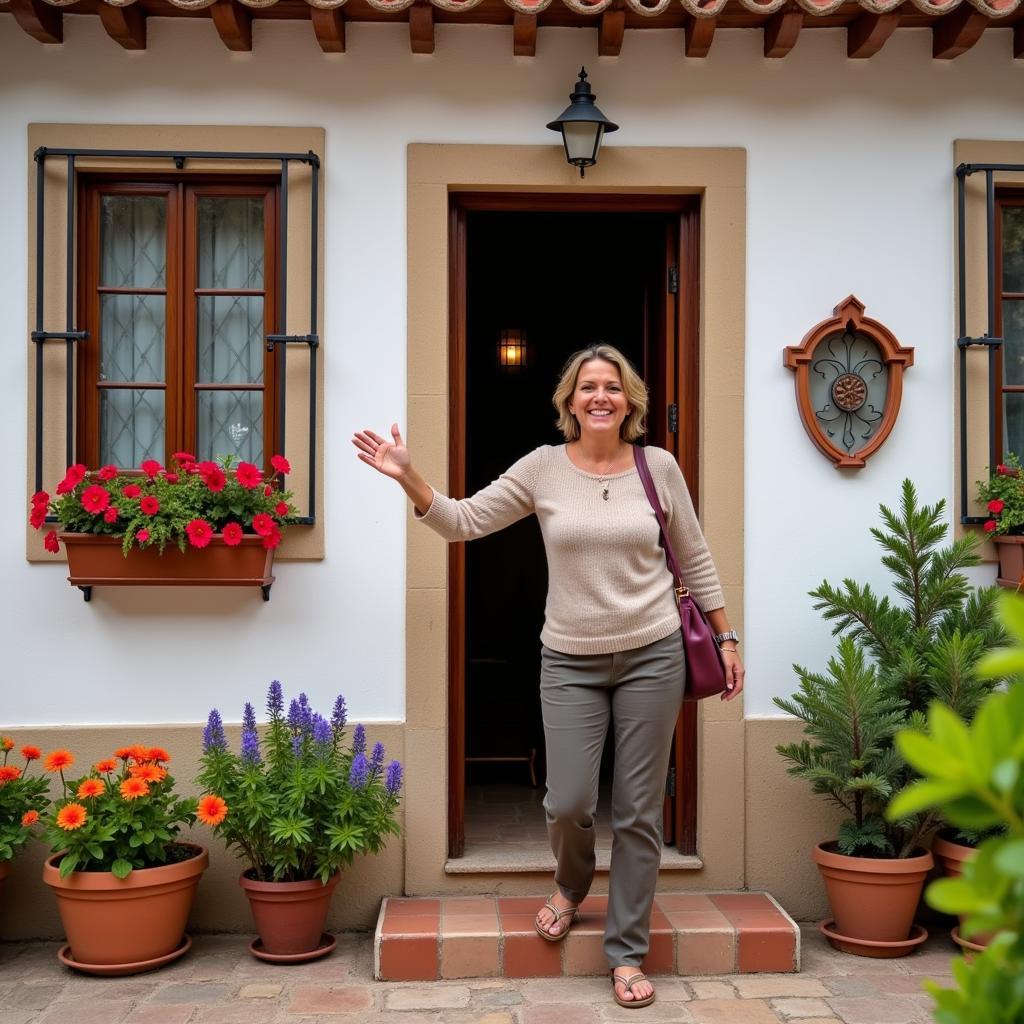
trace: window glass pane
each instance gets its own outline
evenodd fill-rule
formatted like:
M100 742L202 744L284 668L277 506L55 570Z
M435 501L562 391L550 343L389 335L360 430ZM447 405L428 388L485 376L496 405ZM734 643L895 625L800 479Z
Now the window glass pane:
M1003 440L1004 456L1013 453L1024 457L1024 393L1009 393L1003 395Z
M197 300L198 336L197 381L201 383L261 383L263 379L264 351L263 320L263 298L248 296L199 296Z
M1003 371L1004 383L1010 385L1024 384L1024 300L1007 300L1002 303L1004 345L1003 346Z
M816 418L831 443L841 450L852 453L863 448L881 423L887 398L888 372L877 345L865 336L847 331L829 336L816 348L809 375L809 390Z
M1002 290L1012 292L1024 292L1024 207L1002 207L1002 234L1003 280Z
M163 462L165 451L165 391L152 389L100 389L100 464L113 464L122 468L136 468L144 459L153 458Z
M166 198L159 196L118 196L101 196L101 259L100 284L106 286L143 288L164 287L166 283L167 246L166 231Z
M100 379L116 381L163 381L165 377L165 295L132 295L107 293L100 296Z
M263 466L263 391L197 391L197 456L201 459L208 459L234 453L239 459Z
M262 289L264 278L264 200L260 197L234 197L228 198L207 197L198 199L198 286L202 288L236 289Z

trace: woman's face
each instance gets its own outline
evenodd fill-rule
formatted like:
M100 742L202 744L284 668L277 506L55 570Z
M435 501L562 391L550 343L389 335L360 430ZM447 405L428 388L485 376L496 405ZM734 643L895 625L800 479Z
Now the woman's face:
M611 436L618 437L623 423L631 410L626 397L617 367L608 361L596 358L582 364L578 373L575 388L569 403L569 410L576 418L581 428L581 436L596 438Z

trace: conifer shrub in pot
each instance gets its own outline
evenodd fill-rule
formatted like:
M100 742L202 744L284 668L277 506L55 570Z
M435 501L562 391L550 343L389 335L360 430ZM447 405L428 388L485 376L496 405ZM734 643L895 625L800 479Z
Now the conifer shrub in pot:
M368 752L364 727L358 724L346 745L347 710L343 696L338 695L329 720L313 711L305 694L293 699L286 714L281 683L271 682L266 705L269 721L261 738L252 704L244 705L240 752L229 751L219 711L211 710L203 740L203 753L198 781L206 793L199 801L198 817L247 862L239 880L250 902L258 937L249 947L254 956L277 962L297 962L330 953L335 941L323 931L331 898L342 871L358 854L376 853L400 830L396 817L403 766L395 759L385 765L385 750L379 742Z
M979 658L1005 641L1005 633L994 612L997 588L972 588L962 569L978 564L977 539L969 535L942 546L946 536L945 503L921 506L911 480L904 480L898 513L880 505L881 526L870 531L883 550L882 562L893 578L893 594L883 596L849 578L837 587L825 581L810 595L839 638L837 652L823 675L795 665L800 687L790 698L773 698L778 707L804 721L804 740L776 747L789 764L788 771L849 813L835 839L819 843L812 855L823 875L834 919L821 925L832 945L863 956L898 956L910 951L928 936L912 919L933 857L926 847L944 820L936 807L893 819L885 817L888 802L919 777L897 748L894 738L901 728L922 726L928 706L938 700L969 721L997 682L977 673Z

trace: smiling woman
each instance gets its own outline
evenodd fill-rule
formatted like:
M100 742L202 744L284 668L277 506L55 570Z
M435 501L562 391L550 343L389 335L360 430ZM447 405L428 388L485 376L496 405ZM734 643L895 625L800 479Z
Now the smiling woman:
M633 445L644 436L648 389L625 357L614 347L601 344L579 351L567 361L552 399L566 445L543 445L519 459L500 478L465 500L454 500L434 490L415 469L396 423L390 441L367 429L352 438L361 460L400 484L414 504L416 517L450 542L486 537L535 513L540 523L549 568L540 681L548 770L545 808L558 888L539 912L534 926L544 940L564 940L595 872L595 815L600 758L610 723L615 722L615 765L612 820L614 843L604 950L613 973L614 997L622 1006L640 1007L654 1000L654 988L638 969L649 949L649 922L660 859L662 804L672 733L683 697L685 666L672 578L659 543L660 529L635 465ZM673 548L678 552L688 588L719 636L727 672L726 701L735 698L743 688L743 670L723 606L722 590L678 464L668 451L648 446L647 457Z

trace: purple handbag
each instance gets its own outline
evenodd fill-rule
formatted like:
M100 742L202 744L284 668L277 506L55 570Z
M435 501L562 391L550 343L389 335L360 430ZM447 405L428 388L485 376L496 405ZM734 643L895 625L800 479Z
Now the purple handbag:
M703 612L690 596L688 589L683 585L681 571L669 538L663 514L643 447L635 443L633 449L635 463L647 497L655 513L661 532L661 543L664 548L667 566L672 575L679 613L686 668L684 700L695 701L722 693L726 687L726 672L724 662L710 626Z

